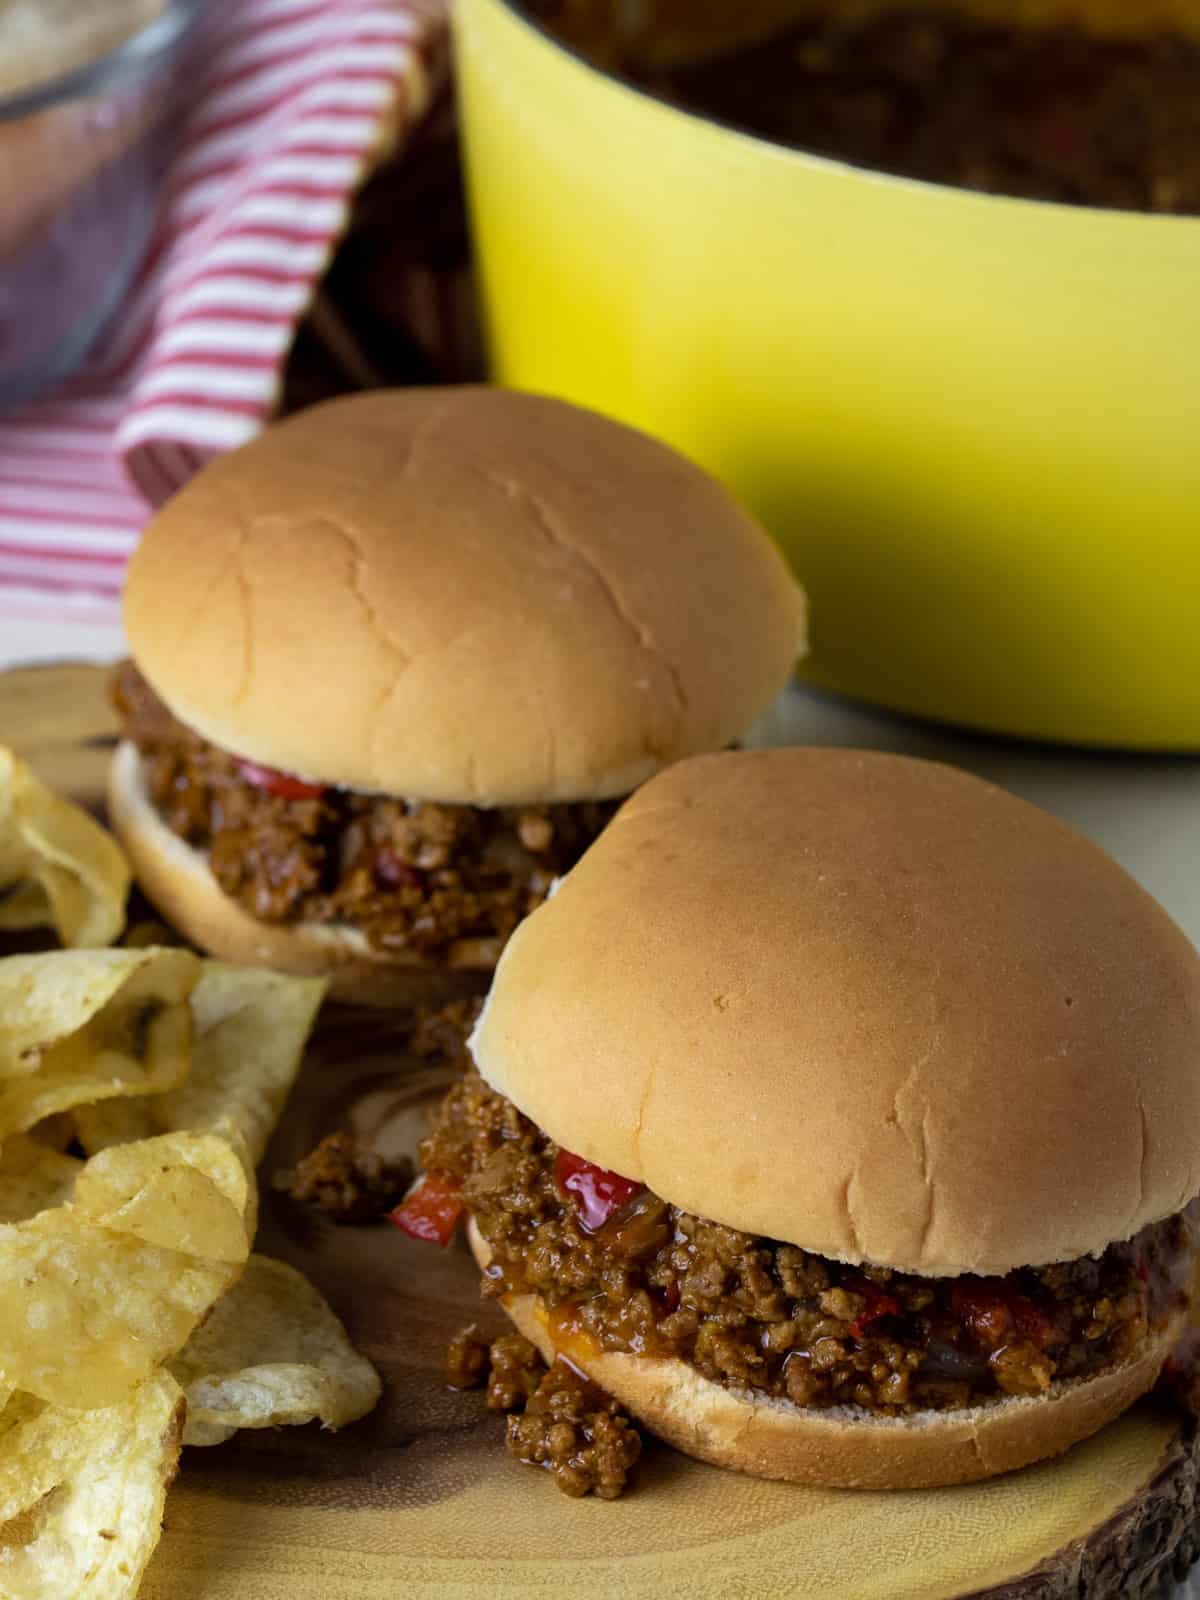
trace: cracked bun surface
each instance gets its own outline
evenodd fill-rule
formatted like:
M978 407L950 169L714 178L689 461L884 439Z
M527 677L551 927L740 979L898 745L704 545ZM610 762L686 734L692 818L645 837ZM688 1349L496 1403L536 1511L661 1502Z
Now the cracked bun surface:
M662 765L736 740L784 685L804 647L805 599L768 536L710 477L663 445L602 417L552 400L488 387L375 392L336 400L300 413L204 468L151 522L130 565L124 619L137 665L171 710L206 739L242 757L344 788L480 806L572 801L625 794Z
M830 749L789 749L700 756L645 784L506 947L472 1045L481 1073L561 1146L700 1216L832 1257L929 1275L996 1274L1092 1254L1183 1208L1200 1188L1200 958L1167 913L1103 852L1045 813L996 787L948 766L882 754Z

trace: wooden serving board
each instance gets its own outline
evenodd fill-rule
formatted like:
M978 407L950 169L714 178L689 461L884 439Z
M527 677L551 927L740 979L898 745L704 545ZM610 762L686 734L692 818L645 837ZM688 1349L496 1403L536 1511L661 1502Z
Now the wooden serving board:
M441 1368L448 1337L468 1320L501 1323L478 1299L478 1276L464 1248L440 1251L408 1240L386 1225L342 1229L300 1211L266 1179L339 1124L360 1128L389 1152L412 1151L446 1075L405 1058L403 1021L329 1009L321 1021L298 1087L265 1164L260 1248L297 1264L321 1287L387 1383L376 1414L336 1436L311 1428L243 1434L217 1449L189 1450L168 1500L166 1532L142 1590L146 1600L462 1600L584 1595L590 1600L651 1596L660 1600L935 1600L986 1595L995 1600L1165 1596L1198 1549L1193 1512L1200 1458L1194 1427L1173 1410L1147 1403L1064 1458L981 1486L903 1494L817 1492L721 1473L649 1443L635 1491L617 1504L566 1500L546 1476L508 1460L501 1424L477 1396L452 1393ZM50 782L97 808L113 729L98 669L54 666L0 674L0 742L12 743Z

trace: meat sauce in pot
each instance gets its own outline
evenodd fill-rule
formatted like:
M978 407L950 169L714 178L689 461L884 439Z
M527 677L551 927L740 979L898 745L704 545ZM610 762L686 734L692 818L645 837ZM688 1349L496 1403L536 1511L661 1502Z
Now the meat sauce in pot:
M643 35L621 34L617 0L528 0L526 10L564 41L662 98L772 141L895 174L1012 196L1100 207L1171 213L1200 213L1200 39L1174 30L1104 36L1073 26L1024 27L972 19L949 6L892 8L867 18L814 14L727 50L664 64L654 59L652 21Z

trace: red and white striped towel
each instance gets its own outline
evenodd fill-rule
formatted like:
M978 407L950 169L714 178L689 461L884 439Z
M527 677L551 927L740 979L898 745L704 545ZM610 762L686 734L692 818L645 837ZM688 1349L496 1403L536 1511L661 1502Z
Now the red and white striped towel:
M115 608L125 562L149 513L205 460L248 439L271 415L291 336L346 224L356 188L380 153L406 134L428 106L446 55L443 0L213 0L186 81L187 98L164 188L157 228L128 301L81 371L54 395L0 416L0 611L58 594L64 610Z

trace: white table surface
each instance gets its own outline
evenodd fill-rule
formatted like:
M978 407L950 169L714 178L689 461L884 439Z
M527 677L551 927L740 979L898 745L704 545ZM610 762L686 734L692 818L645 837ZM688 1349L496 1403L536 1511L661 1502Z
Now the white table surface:
M927 756L954 762L1006 787L1053 812L1102 845L1166 906L1196 943L1200 945L1200 757L1150 759L1039 749L960 734L878 713L799 689L787 692L755 731L754 742L859 746ZM0 667L26 662L65 659L113 660L125 651L120 629L114 622L85 616L62 618L49 609L43 615L0 616ZM1200 1571L1178 1590L1177 1600L1200 1600Z

